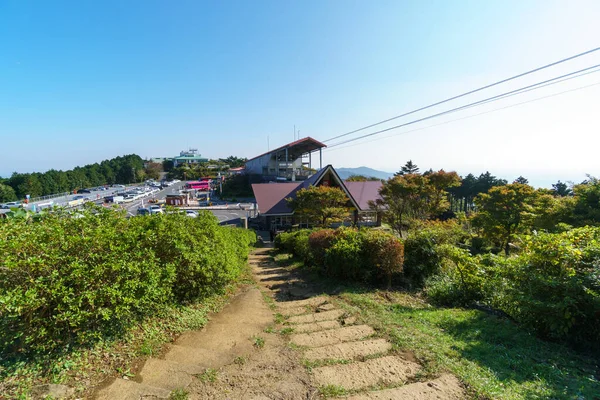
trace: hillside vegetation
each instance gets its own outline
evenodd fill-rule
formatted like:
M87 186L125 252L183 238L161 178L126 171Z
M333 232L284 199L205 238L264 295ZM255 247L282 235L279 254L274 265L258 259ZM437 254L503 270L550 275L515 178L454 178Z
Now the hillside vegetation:
M196 219L175 213L148 217L125 218L124 213L91 207L76 217L58 210L36 219L13 219L0 222L0 344L1 373L3 380L27 363L42 359L50 365L79 349L88 348L101 341L125 335L139 324L160 314L167 308L197 303L223 291L226 286L237 279L245 268L249 246L255 242L255 234L251 231L220 226L214 216L208 212L200 213Z
M455 172L429 171L420 175L413 164L383 184L380 200L371 205L382 214L389 233L352 228L302 230L279 235L275 242L280 252L293 254L309 270L355 288L342 297L390 334L399 346L427 359L433 367L451 370L472 386L479 396L508 399L535 398L594 399L593 393L600 393L600 367L597 361L600 339L600 181L592 176L585 182L567 187L557 184L553 191L531 188L523 177L512 183L484 176L478 180L492 185L486 189L470 189L472 177L463 180ZM398 291L408 293L403 297L396 294L374 295L383 283L390 287L390 279ZM596 361L588 360L584 356L596 355ZM467 209L468 213L452 211Z

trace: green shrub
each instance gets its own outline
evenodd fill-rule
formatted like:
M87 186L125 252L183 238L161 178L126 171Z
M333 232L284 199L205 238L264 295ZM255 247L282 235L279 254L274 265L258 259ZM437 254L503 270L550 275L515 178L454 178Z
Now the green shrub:
M344 228L340 228L334 232L333 239L329 247L325 249L324 266L324 271L326 275L342 279L358 281L369 281L374 268L369 265L367 260L365 260L363 248L364 240L362 233L354 229Z
M196 299L219 290L239 275L247 257L249 245L255 241L255 233L241 229L221 227L212 215L202 213L194 219L178 214L174 214L129 218L112 210L98 208L81 212L79 219L58 211L37 221L20 219L0 223L0 355L8 357L30 352L47 353L89 343L109 335L114 335L161 309L165 304Z
M393 274L401 272L403 259L403 246L400 240L391 234L385 232L369 229L356 229L343 227L336 230L330 229L323 229L315 231L303 230L279 235L276 245L279 250L289 252L303 259L306 264L316 266L325 275L341 279L366 282L384 281L390 284Z
M459 223L455 220L450 220L446 221L432 221L424 222L411 231L404 243L405 260L404 261L404 274L411 284L417 287L422 287L427 279L439 273L442 262L442 256L439 252L439 246L445 244L449 244L453 245L466 240L466 235Z
M583 340L600 340L600 228L585 227L571 230L567 232L555 234L543 233L525 238L522 253L514 260L512 269L507 272L513 284L508 290L507 297L502 305L505 311L519 321L534 330L543 337L556 338L569 338L576 341Z
M334 239L335 230L331 229L321 229L310 234L308 243L310 248L312 261L314 265L319 267L324 268L325 262L326 251L331 245Z
M485 271L481 268L477 257L472 257L468 251L451 245L438 245L436 249L442 260L442 268L439 274L429 279L426 284L425 292L432 301L438 304L450 306L460 306L469 305L476 301L481 301L486 297L485 286Z

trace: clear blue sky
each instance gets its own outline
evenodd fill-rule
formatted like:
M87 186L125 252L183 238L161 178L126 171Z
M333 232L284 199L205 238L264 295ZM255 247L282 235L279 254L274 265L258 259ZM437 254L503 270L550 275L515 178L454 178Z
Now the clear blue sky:
M235 155L251 157L266 150L268 136L272 147L292 141L294 123L302 135L322 140L475 87L600 45L600 1L322 1L175 1L4 1L0 2L0 177L13 173L69 168L133 152L145 157L172 156L187 147L198 147L203 155L213 158ZM394 172L410 157L421 166L477 173L487 170L510 179L522 173L541 185L556 179L582 180L585 172L600 175L597 107L600 89L594 87L565 96L430 129L324 153L326 162L338 167L369 166ZM529 98L593 83L600 78L594 74L533 95ZM598 55L557 70L555 74L600 62Z

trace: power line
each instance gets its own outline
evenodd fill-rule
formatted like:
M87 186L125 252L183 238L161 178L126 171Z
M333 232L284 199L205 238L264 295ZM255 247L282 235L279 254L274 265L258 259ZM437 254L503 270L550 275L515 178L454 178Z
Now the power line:
M387 122L419 112L445 103L478 92L498 85L548 68L586 55L600 50L600 47L598 47L560 60L508 78L496 82L458 95L411 111L358 129L321 141L326 142L346 136L369 128L383 124Z
M463 120L511 108L538 101L572 92L600 85L600 81L592 84L568 90L545 96L514 104L487 111L440 123L424 127L414 129L370 140L363 142L340 147L334 146L324 149L324 151L332 151L339 150L365 144L380 140L387 139L405 134L428 129L439 126L444 125Z
M497 101L514 94L520 94L525 93L529 89L534 88L538 89L542 87L541 85L554 81L595 68L600 67L600 63L599 64L546 80L514 90L507 92L481 100L448 110L415 120L388 128L347 140L333 144L328 147L333 147L358 140L392 130L411 125L441 116L459 111L494 101Z

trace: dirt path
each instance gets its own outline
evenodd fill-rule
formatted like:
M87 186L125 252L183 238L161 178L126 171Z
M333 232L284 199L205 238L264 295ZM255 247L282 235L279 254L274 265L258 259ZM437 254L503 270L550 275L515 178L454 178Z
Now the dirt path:
M338 309L331 298L313 293L311 286L273 263L268 247L254 251L249 260L260 288L247 288L238 295L201 330L182 335L161 358L150 358L133 380L117 379L96 392L95 398L104 400L137 399L167 399L174 390L186 390L189 399L316 399L324 395L356 400L379 399L458 400L466 397L457 379L450 375L443 375L434 380L419 382L420 365L392 351L392 345L386 340L378 337L370 326L358 324L342 310ZM264 294L276 301L265 301Z

